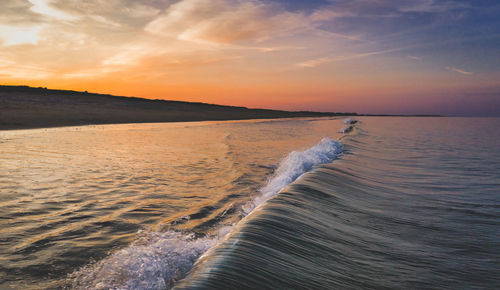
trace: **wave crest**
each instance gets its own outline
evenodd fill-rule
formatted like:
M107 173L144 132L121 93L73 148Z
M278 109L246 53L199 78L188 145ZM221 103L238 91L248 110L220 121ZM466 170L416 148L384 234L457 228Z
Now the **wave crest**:
M292 151L286 158L282 160L276 171L267 184L260 191L260 195L253 200L246 204L243 208L244 213L247 215L256 207L264 202L276 194L287 185L291 183L304 173L310 170L315 166L333 161L342 151L342 146L340 142L327 138L323 138L318 144L304 151Z
M344 118L344 124L348 125L352 125L357 123L358 121L354 119L350 118L346 118L345 120Z
M172 231L163 232L151 231L138 231L139 238L130 245L112 254L106 258L96 263L88 265L70 275L72 283L71 287L75 289L164 289L172 286L174 282L184 277L199 257L216 244L219 239L229 233L234 225L221 227L218 231L218 237L205 236L196 238L195 235ZM244 215L248 215L253 209L273 196L304 173L310 170L315 166L333 161L342 151L342 144L329 138L324 138L316 145L304 151L294 151L281 161L274 175L260 191L258 197L247 203L242 209Z

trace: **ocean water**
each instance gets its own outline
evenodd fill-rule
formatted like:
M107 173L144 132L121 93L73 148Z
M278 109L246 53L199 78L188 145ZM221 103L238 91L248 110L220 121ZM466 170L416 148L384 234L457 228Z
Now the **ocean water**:
M151 289L197 289L218 288L245 289L429 288L438 289L499 289L500 280L500 118L432 118L364 117L351 120L334 118L152 124L131 124L58 128L0 132L0 288Z

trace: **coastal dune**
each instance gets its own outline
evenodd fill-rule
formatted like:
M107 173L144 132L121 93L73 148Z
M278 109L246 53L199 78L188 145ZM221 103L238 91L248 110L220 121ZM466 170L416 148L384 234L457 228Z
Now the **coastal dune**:
M287 111L260 109L251 109L244 107L229 106L177 101L155 100L132 97L125 97L74 91L60 90L22 86L0 86L0 130L86 125L95 124L168 122L202 121L207 120L228 120L251 119L303 117L314 117L352 115L347 113L329 113L302 111Z

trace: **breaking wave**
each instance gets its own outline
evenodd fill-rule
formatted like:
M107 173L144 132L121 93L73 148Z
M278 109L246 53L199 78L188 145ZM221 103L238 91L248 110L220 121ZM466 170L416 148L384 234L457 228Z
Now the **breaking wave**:
M142 231L138 233L139 238L129 246L114 253L99 262L88 265L70 275L71 287L77 289L162 289L171 287L175 281L183 278L199 257L218 242L219 238L230 232L233 226L223 226L218 230L219 236L211 236L197 237L192 233L188 234L174 231L161 232L155 231ZM260 191L257 197L245 204L242 209L243 216L247 215L257 207L276 194L303 174L318 165L330 162L337 158L342 151L342 143L325 137L318 144L304 151L294 151L281 161L274 174L267 183Z
M304 173L310 170L315 166L333 161L342 151L342 146L340 142L328 138L324 138L316 145L304 151L292 151L286 158L282 160L278 168L275 173L264 187L260 190L260 194L255 198L244 206L243 211L247 215L255 208L276 194L287 185L291 183Z
M351 132L354 128L354 124L358 123L358 121L354 119L348 118L347 117L344 121L345 126L341 129L340 128L339 133L347 133Z

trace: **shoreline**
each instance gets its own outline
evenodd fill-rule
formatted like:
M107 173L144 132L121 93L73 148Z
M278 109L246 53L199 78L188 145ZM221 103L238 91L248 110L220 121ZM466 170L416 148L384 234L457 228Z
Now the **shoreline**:
M143 99L145 98L116 96L104 94L63 90L55 90L44 88L36 88L25 86L0 86L0 130L15 130L94 125L140 123L194 122L199 121L217 121L314 117L347 117L370 116L396 116L394 115L381 115L359 114L351 112L324 112L302 111L288 111L265 109L256 109L243 107L211 104L195 102ZM418 117L429 117L429 115L422 115Z
M334 115L330 116L307 116L285 117L269 117L265 118L227 119L217 119L195 120L177 120L169 121L147 122L148 121L140 122L142 121L133 122L104 123L75 124L65 124L50 126L36 126L19 128L17 127L6 127L0 124L0 132L4 131L27 130L44 129L48 129L70 127L98 126L105 125L120 125L147 124L159 124L166 123L164 124L175 123L185 123L208 122L221 122L254 121L252 120L259 121L286 119L316 118L322 118L337 117L341 118L346 117L355 117L351 115Z
M134 97L127 97L93 93L30 87L26 86L0 86L0 130L13 130L93 125L138 123L188 122L199 121L214 121L311 117L352 116L356 113L341 113L298 111L286 111L263 109L252 109L244 107L230 106L191 102L146 99Z

